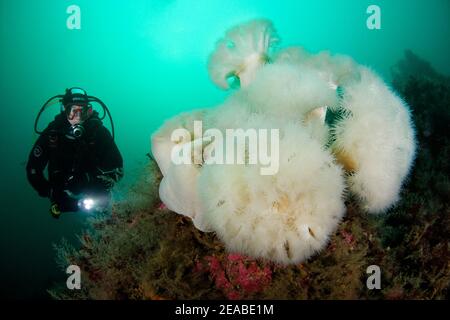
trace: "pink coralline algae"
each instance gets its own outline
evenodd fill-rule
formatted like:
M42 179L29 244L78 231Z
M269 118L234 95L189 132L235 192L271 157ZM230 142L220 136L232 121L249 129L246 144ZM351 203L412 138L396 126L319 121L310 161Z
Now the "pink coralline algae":
M270 267L266 265L261 265L255 260L239 254L232 253L223 257L211 256L205 257L205 263L198 261L195 268L196 272L207 272L214 281L215 286L223 292L227 298L233 300L251 298L256 294L261 292L272 282L272 271Z
M349 246L350 246L350 249L353 250L355 246L355 241L354 236L350 233L344 230L340 232L343 238L345 243Z
M158 209L162 210L167 208L165 204L162 202L161 202L158 207Z

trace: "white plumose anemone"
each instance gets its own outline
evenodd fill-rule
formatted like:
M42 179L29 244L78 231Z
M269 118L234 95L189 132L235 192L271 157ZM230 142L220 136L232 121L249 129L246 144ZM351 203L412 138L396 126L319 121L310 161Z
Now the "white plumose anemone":
M228 250L241 252L256 257L262 257L282 263L295 263L303 261L324 247L330 235L336 228L345 211L343 199L344 181L341 168L333 162L333 157L299 125L291 123L284 126L280 142L280 168L278 174L266 176L260 174L258 165L208 165L203 168L199 178L199 193L200 205L205 220L224 242Z
M348 180L349 189L359 197L365 209L374 213L383 212L393 205L398 200L402 184L410 169L414 158L415 150L415 137L409 110L406 104L387 87L380 78L373 74L369 69L361 67L361 80L344 88L344 95L342 103L345 115L333 130L336 139L332 147L338 159L350 173Z
M346 189L357 195L368 212L383 212L398 200L401 186L411 167L415 152L415 137L408 106L388 88L383 81L366 68L359 66L350 58L343 56L332 56L326 52L312 55L300 47L291 47L274 53L270 51L279 39L270 21L256 20L231 28L218 43L209 61L208 69L213 82L223 89L229 89L228 77L233 76L240 79L240 88L218 107L179 115L168 121L152 136L152 152L164 176L160 186L160 197L170 210L191 217L195 226L202 231L215 231L229 249L256 257L263 257L282 263L299 263L324 247L345 212L344 195ZM203 127L224 133L228 129L280 129L278 171L272 175L261 175L261 164L177 164L171 163L172 147L182 144L203 156L203 160L212 158L212 151L219 142L199 143L191 138L172 142L171 135L175 129L184 128L193 134L194 120L203 120ZM343 115L333 121L331 130L325 121L328 109ZM256 149L247 147L246 152L240 154L246 161ZM347 172L345 180L343 167Z
M283 63L276 63L264 66L257 74L257 78L247 87L242 89L235 95L245 101L250 112L258 114L264 114L275 119L292 120L305 126L311 136L325 145L328 138L328 128L324 121L327 106L333 106L337 104L337 94L335 88L332 88L326 80L321 77L317 70L307 67Z
M168 120L151 136L151 147L152 153L164 177L166 175L172 162L171 159L172 148L179 144L189 143L194 136L194 121L202 121L208 111L204 110L197 110L190 112L183 112ZM172 133L178 128L184 128L190 132L190 137L184 141L172 141Z
M159 189L160 200L166 205L168 209L191 218L196 228L202 231L211 231L207 223L205 223L199 203L197 187L198 183L198 176L200 172L200 167L194 164L172 164L169 169L168 173L161 181Z
M335 88L338 86L344 86L359 79L359 72L358 65L350 57L343 55L331 55L328 51L323 51L316 54L311 54L302 47L298 46L294 47L289 47L278 51L274 57L274 61L277 63L285 63L299 66L303 68L307 67L316 70L321 78L329 83L330 87Z
M244 99L248 101L251 112L289 119L301 121L305 118L306 114L316 108L329 105L335 105L337 101L336 91L329 86L328 82L322 79L316 71L307 67L302 68L289 64L283 64L275 63L264 67L258 72L257 77L249 86L239 91L237 95L244 95Z
M176 146L182 147L185 151L190 150L193 158L195 154L202 154L203 150L203 145L194 139L194 121L201 121L205 116L206 110L198 110L193 112L180 114L166 122L152 137L152 153L163 175L159 189L160 200L168 207L168 209L191 218L195 226L202 231L209 231L208 227L203 221L201 212L199 208L197 192L197 182L200 166L193 161L189 164L174 164L171 158L173 149ZM172 140L172 133L178 128L185 128L191 135L177 141Z
M270 20L260 19L236 26L227 31L224 37L217 42L215 50L209 59L208 70L211 78L215 84L221 88L225 89L229 88L228 78L235 76L239 78L241 87L247 86L254 78L257 70L266 63L268 62L271 49L276 45L279 39L273 26Z

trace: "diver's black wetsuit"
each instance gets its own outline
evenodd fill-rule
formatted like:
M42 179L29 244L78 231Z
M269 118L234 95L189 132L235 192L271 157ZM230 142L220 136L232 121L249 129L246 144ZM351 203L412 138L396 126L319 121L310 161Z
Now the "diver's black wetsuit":
M96 111L83 124L85 131L81 138L76 138L70 134L71 126L64 113L57 115L40 136L30 153L26 169L28 180L41 197L49 197L52 202L59 205L61 212L78 211L77 202L63 190L67 190L75 194L94 194L109 195L109 191L115 183L123 177L123 162L122 157L110 133L103 125ZM44 175L44 170L48 163L48 181Z

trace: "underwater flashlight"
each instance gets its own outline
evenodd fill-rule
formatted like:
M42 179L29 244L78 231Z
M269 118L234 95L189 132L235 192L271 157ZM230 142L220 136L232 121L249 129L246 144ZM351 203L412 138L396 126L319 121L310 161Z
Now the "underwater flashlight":
M78 205L81 210L86 211L90 211L95 208L96 204L95 200L91 198L86 198L79 200Z
M79 199L77 203L80 210L81 211L87 213L100 213L105 212L107 211L109 202L107 197L101 196L95 196L85 195L78 198Z

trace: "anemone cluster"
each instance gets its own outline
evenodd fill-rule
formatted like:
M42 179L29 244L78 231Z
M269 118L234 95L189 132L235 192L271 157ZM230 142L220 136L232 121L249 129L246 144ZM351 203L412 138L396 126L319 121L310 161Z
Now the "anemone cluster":
M401 187L411 168L415 153L415 135L408 106L371 70L354 62L351 58L324 52L312 54L300 47L279 48L279 36L269 20L255 20L231 28L218 43L209 60L208 70L213 83L226 90L232 89L229 97L219 106L180 114L167 121L152 135L152 152L163 175L159 190L160 198L171 211L190 217L198 230L215 232L229 250L286 264L302 262L324 247L345 213L345 198L351 195L355 196L364 210L370 213L383 213L398 201ZM240 163L232 164L208 163L207 158L218 144L217 139L195 139L194 121L202 121L202 126L224 132L229 129L279 129L278 157L279 169L273 176L260 174L261 164L250 164L247 159L256 151L247 146ZM174 147L181 147L204 160L200 163L174 163L171 157ZM173 132L180 127L193 134L183 139L173 139Z

